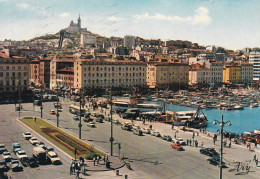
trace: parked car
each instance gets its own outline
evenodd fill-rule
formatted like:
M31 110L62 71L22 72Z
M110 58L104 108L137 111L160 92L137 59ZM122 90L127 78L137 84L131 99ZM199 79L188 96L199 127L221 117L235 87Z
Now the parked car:
M50 112L49 113L53 115L57 114L56 113L54 110L50 110Z
M171 144L171 146L174 150L175 149L179 151L183 151L184 150L180 143L176 142L178 143Z
M54 148L52 147L43 146L42 148L47 152L52 151L54 151Z
M55 152L51 151L47 153L47 160L49 160L52 164L57 165L61 164L61 162L58 156Z
M24 150L20 150L16 152L16 155L18 159L25 157L28 157L25 151Z
M133 125L132 128L134 130L140 130L141 129L140 126L136 125Z
M36 146L41 147L43 148L45 145L43 142L38 142L36 145Z
M110 122L111 121L111 117L106 117L105 120L106 121Z
M130 122L125 122L121 127L121 129L129 131L133 130L132 129L132 124L128 123Z
M36 145L38 142L39 144L39 142L36 137L31 137L33 138L29 139L29 141L32 145Z
M1 154L6 151L7 151L4 145L5 144L0 144L0 154Z
M12 158L11 154L9 153L11 152L6 151L5 152L4 151L2 155L3 159L7 162L10 162Z
M202 148L201 150L200 148L200 153L208 156L212 157L216 155L218 155L220 154L216 152L214 148Z
M96 117L98 118L105 119L104 115L102 114L98 114Z
M136 128L133 132L135 135L142 136L143 134L143 132L141 130L137 129Z
M103 123L103 118L97 117L96 120L96 122Z
M0 160L0 174L2 172L6 172L7 171L9 167L6 165L6 161L4 160Z
M12 170L13 171L22 171L23 169L23 167L22 167L17 159L12 159L10 163L10 167Z
M21 150L21 147L19 143L13 143L12 145L12 149L14 153L15 153L20 150Z
M26 165L31 167L32 168L39 167L38 161L33 157L28 157L26 161Z
M152 131L151 134L153 136L160 137L161 136L159 132L155 131Z
M32 136L33 135L29 132L24 132L23 134L23 138L27 140L29 140Z
M89 127L95 128L96 127L94 122L88 122L87 125Z
M176 138L172 139L174 143L179 143L181 145L186 145L185 141L181 138Z
M167 135L165 135L161 138L164 140L168 141L172 141L172 140L171 136Z
M73 120L79 120L79 118L76 114L76 116L73 116Z
M217 155L214 156L206 160L209 161L210 164L215 165L216 165L216 166L220 164L220 157ZM222 167L226 167L225 162L222 161Z
M113 123L116 124L120 124L119 120L115 119L117 120L113 120Z
M86 117L82 120L85 122L93 122L94 119L90 117Z

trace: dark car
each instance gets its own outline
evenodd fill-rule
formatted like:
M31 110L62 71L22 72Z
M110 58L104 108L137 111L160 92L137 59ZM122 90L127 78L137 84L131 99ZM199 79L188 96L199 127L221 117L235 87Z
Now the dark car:
M98 118L105 119L104 115L102 114L98 114L96 117Z
M85 122L93 122L94 120L94 119L90 117L86 117L82 120Z
M96 120L96 122L103 123L103 119L99 117L97 117Z
M13 169L11 170L15 172L18 171L22 171L23 169L23 168L20 164L18 160L14 159L12 159L10 163L10 168Z
M218 156L214 156L206 160L210 162L209 163L216 166L219 165L220 161L220 157ZM225 162L222 161L222 167L226 167Z
M32 168L39 167L38 161L33 157L28 157L26 161L26 166L28 166Z
M0 154L1 154L6 151L7 151L4 145L2 144L0 144Z
M0 160L0 174L2 172L6 172L8 170L8 166L6 165L6 161L4 160Z
M165 135L161 138L164 140L168 141L172 141L172 140L171 136L167 135Z
M212 157L216 155L219 155L215 150L214 148L202 148L201 150L200 148L200 153L208 156Z

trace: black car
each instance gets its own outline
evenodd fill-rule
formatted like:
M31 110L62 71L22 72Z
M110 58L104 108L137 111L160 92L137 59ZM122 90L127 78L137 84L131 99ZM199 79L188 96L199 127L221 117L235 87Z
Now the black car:
M28 157L28 160L26 161L27 163L26 162L27 166L30 166L32 168L39 167L38 161L33 157Z
M210 162L209 163L216 166L220 164L220 157L218 156L214 156L206 160ZM222 167L226 168L225 162L222 161Z
M2 144L0 144L0 154L1 154L6 151L7 151L4 145Z
M219 155L215 150L214 148L202 148L201 150L200 148L200 153L205 155L213 157L213 156L218 155Z
M0 174L2 172L6 172L7 171L9 167L6 165L6 161L4 160L0 160Z
M12 171L16 172L17 171L22 171L23 169L23 168L20 164L18 160L14 159L12 159L10 165L10 169L11 167Z

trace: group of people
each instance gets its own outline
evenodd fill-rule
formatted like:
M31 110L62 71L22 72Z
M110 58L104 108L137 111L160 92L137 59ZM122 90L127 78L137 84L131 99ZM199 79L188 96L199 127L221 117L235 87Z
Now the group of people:
M83 157L79 157L81 158L78 160L74 159L76 160L72 159L71 161L70 168L70 174L74 173L76 172L78 176L81 170L82 173L85 173L85 162Z
M101 157L101 158L98 156L93 158L93 165L95 166L100 164L100 160L101 161L105 162L102 164L107 164L109 161L108 155L104 156Z

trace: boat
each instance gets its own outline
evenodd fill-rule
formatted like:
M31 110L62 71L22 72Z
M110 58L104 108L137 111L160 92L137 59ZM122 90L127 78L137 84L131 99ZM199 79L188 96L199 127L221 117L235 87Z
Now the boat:
M250 108L258 107L258 103L251 103L250 106Z

